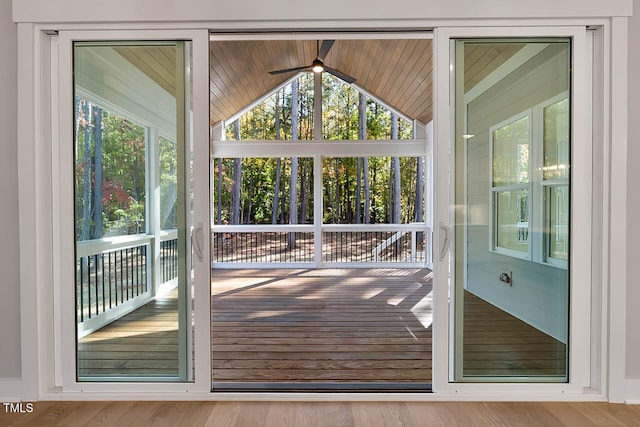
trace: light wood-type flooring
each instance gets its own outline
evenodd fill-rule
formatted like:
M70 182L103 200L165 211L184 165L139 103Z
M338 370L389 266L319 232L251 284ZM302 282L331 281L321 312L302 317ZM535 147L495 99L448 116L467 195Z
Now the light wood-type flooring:
M621 426L640 426L640 406L629 406L621 404L592 403L474 402L260 402L35 402L31 413L8 414L0 409L0 426L116 426L120 427L143 426L197 427L202 426L225 427L271 427L340 426L405 427L418 426L467 427L480 426L503 427L538 426L560 427Z

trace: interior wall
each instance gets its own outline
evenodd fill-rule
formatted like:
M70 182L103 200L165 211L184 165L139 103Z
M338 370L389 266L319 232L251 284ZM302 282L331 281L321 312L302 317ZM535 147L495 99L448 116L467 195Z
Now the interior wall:
M0 378L21 378L20 339L20 288L19 265L18 192L17 146L17 25L12 22L12 7L11 0L0 0L0 72L0 122L2 154L0 158L0 199L3 203L0 213L0 223L3 227L2 232L2 245L0 245L0 267L2 296L0 300Z
M1 281L3 293L0 304L0 379L20 376L20 339L18 229L17 159L16 128L17 75L16 68L17 56L16 25L12 24L11 6L14 2L13 19L17 22L127 22L191 20L196 21L208 20L220 22L220 28L224 28L224 22L232 20L251 21L274 20L263 25L268 28L287 28L286 19L303 20L327 20L390 19L430 19L464 17L503 17L626 16L633 8L636 15L630 22L629 47L630 76L640 76L640 1L612 0L605 2L598 0L570 0L566 1L546 0L514 4L512 0L495 0L479 2L472 0L432 1L416 0L400 0L396 2L381 0L364 1L345 2L341 0L308 3L304 7L292 8L289 0L262 2L254 0L240 0L233 2L215 2L208 0L142 0L135 2L127 0L114 0L86 6L86 1L76 0L0 0L0 79L0 128L2 132L2 155L0 159L1 194L4 205L0 212L0 219L4 225L0 261ZM640 168L635 167L640 160L640 148L637 144L640 127L640 121L634 119L640 116L640 85L637 79L629 79L629 193L628 228L627 337L626 378L640 378L640 311L636 307L640 302L640 286L634 262L640 258L640 222L635 214L640 208L640 195L632 184L640 182Z
M605 2L598 0L538 0L534 2L514 2L510 0L449 0L445 1L429 0L382 0L356 1L333 0L294 2L287 0L258 1L254 0L219 1L203 0L138 0L134 2L127 0L111 0L107 2L92 2L91 7L86 7L86 0L15 0L15 19L20 22L85 22L150 21L215 20L219 22L230 21L273 20L277 26L286 26L286 19L318 21L329 20L399 19L405 21L409 19L544 17L574 17L627 16L631 9L631 0L609 0Z
M636 185L640 182L640 169L638 165L640 161L640 92L640 40L640 1L635 0L634 5L634 15L629 22L629 52L628 59L629 63L628 100L628 181L627 231L627 298L626 377L630 379L640 379L640 328L640 311L637 307L640 303L640 279L638 279L637 264L640 259L640 219L638 215L640 211L640 193Z
M567 343L568 299L567 270L499 254L490 251L490 171L491 166L489 128L556 96L568 90L566 72L568 66L566 49L561 45L551 45L467 105L467 133L476 135L467 141L467 202L468 206L467 249L467 290L505 311L563 342ZM513 279L511 287L498 280L503 271L511 271ZM532 205L536 216L540 206ZM536 148L530 147L530 154Z

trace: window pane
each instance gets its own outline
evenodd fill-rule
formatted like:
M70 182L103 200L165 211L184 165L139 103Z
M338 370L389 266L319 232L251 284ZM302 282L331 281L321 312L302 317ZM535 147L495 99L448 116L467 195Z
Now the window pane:
M509 191L497 192L496 209L496 219L497 223L496 236L497 246L501 248L519 251L524 253L528 252L529 234L529 227L528 190L519 190L517 191Z
M323 161L323 209L323 222L327 224L342 224L407 223L424 221L424 193L425 189L423 157L375 157L353 158L325 157Z
M177 211L176 207L177 195L177 148L175 142L163 137L159 137L160 153L160 225L162 230L169 230L177 228Z
M548 256L552 258L563 260L568 260L568 235L569 213L569 193L568 186L554 186L549 189L549 226L548 245L549 249Z
M560 123L571 107L557 102L570 97L571 41L567 39L479 39L455 40L455 124L453 181L456 189L450 207L454 215L453 284L455 318L464 320L454 322L455 342L454 381L521 382L568 382L569 292L569 271L567 263L551 256L566 257L566 230L570 225L567 215L568 199L555 199L553 214L550 205L551 187L555 187L554 196L566 186L565 198L569 195L569 180L543 181L544 166L568 163L567 148L557 150L558 134L562 134ZM545 160L545 129L548 141L546 151L553 149L554 158ZM493 73L499 67L507 73ZM502 64L516 65L505 69Z
M529 180L529 117L527 116L494 130L492 134L493 140L493 186L500 186L527 183Z
M75 96L76 136L75 153L76 171L75 175L76 229L76 240L81 241L121 235L145 233L146 202L145 179L146 135L143 127L103 107L80 96Z
M215 225L232 224L313 224L313 158L304 157L300 158L216 158L212 164L213 200L213 217ZM290 202L292 198L297 200L292 210ZM290 215L295 215L293 222Z
M566 98L544 108L544 163L543 168L545 180L552 179L559 179L568 178L569 174L569 102Z
M184 41L136 42L75 42L73 48L73 77L74 139L66 142L75 154L75 281L74 285L76 324L76 375L78 381L192 381L194 376L192 344L193 320L190 230L194 221L190 207L192 172L190 163L193 132L189 121L192 89L186 70L190 69L191 45Z

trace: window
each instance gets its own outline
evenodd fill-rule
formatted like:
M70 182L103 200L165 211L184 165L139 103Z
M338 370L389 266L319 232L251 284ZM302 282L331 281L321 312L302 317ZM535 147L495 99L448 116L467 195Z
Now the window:
M491 251L502 254L566 268L568 256L569 192L569 102L566 94L562 94L515 116L495 126L490 129L491 155L491 206L492 212Z
M495 214L494 223L493 249L499 252L518 257L529 258L529 205L530 183L529 170L530 158L529 151L531 135L529 113L512 119L496 127L491 129L492 153L492 199Z

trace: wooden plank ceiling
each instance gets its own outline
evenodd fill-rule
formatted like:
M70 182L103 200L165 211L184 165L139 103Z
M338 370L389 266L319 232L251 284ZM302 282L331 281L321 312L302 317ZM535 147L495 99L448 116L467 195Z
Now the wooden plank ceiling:
M355 85L364 89L410 118L416 118L424 123L431 120L432 102L431 98L432 64L431 40L336 40L325 60L326 65L355 78ZM294 72L272 76L268 71L311 64L317 53L318 40L265 40L261 41L212 41L210 51L210 69L211 123L227 119L295 74Z
M423 39L385 39L381 40L336 40L325 60L326 65L355 78L355 86L362 88L408 117L427 124L432 118L432 41ZM210 41L210 120L212 124L226 120L265 95L296 73L272 75L267 71L309 65L317 55L318 40L252 40L248 41ZM465 93L481 81L520 49L524 44L512 43L469 44L465 48ZM170 93L175 94L175 48L150 46L144 49L116 48L118 52Z

